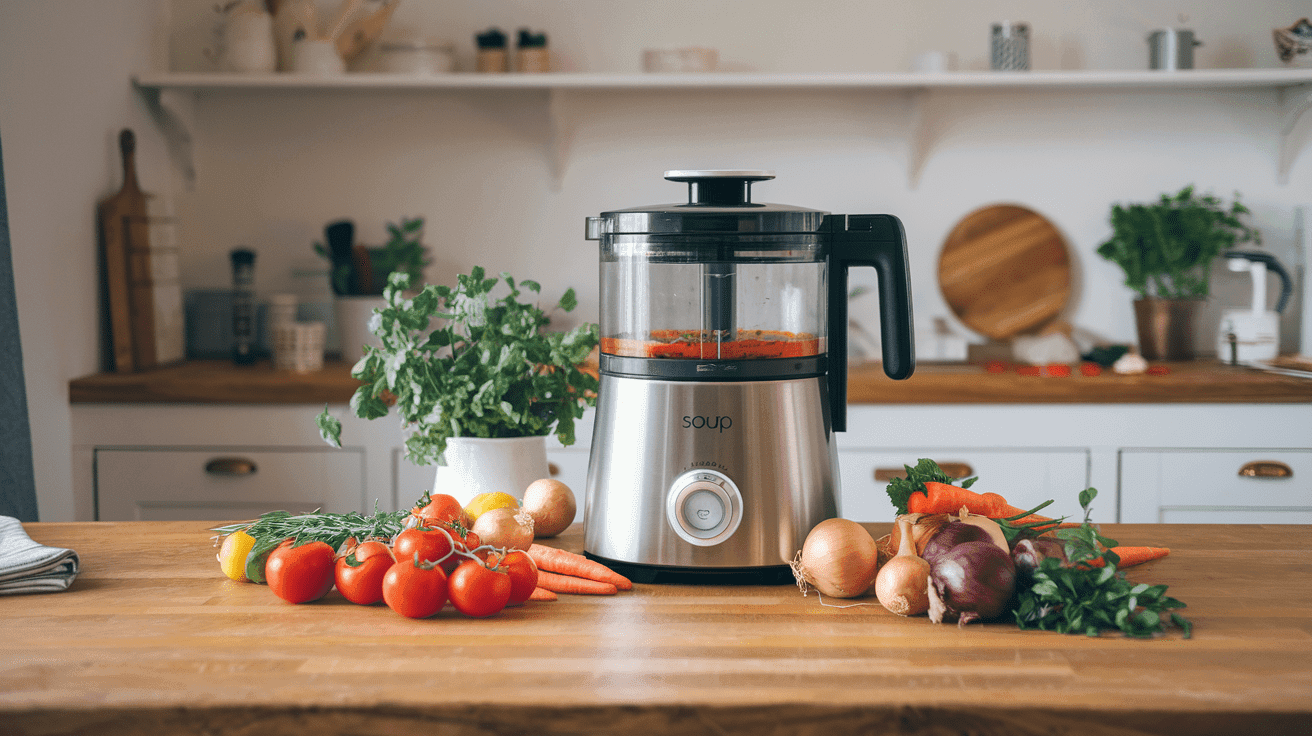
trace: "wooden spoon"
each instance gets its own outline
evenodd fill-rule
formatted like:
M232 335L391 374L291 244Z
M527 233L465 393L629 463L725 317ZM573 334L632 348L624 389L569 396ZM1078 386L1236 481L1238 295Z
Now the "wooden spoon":
M399 3L399 0L385 0L387 1L372 14L352 21L335 40L337 51L344 61L349 62L361 53L380 35Z

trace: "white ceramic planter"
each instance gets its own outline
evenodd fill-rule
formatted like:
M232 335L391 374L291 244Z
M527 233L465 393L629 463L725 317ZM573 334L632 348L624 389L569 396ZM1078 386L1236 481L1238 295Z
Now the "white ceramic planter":
M501 491L522 500L525 489L536 480L549 477L549 473L544 436L517 438L450 438L444 453L445 465L439 465L436 470L433 493L445 493L455 497L463 506L480 493Z
M363 346L381 347L381 340L369 330L369 324L375 309L385 308L387 302L383 296L338 295L335 300L335 319L338 332L343 360L351 364L358 362L364 356Z

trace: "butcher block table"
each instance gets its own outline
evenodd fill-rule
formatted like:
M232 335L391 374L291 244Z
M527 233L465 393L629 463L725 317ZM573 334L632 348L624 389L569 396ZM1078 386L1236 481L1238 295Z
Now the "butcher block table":
M1298 734L1312 731L1312 526L1105 525L1103 532L1125 544L1169 546L1171 556L1128 570L1131 580L1167 584L1195 626L1192 640L1175 631L1153 641L1024 631L1005 623L958 626L897 617L870 600L841 601L801 595L796 587L638 586L613 597L573 596L511 608L490 619L469 619L449 609L428 620L406 620L384 606L356 607L334 592L312 605L288 605L262 586L223 578L206 522L28 523L34 540L79 551L83 569L70 591L0 598L0 734L390 734L837 734ZM553 543L577 551L583 540L578 524Z

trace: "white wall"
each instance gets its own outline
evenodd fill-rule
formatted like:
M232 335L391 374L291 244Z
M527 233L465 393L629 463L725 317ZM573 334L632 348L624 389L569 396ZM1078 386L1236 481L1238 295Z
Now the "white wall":
M544 92L203 93L197 98L194 134L198 178L192 191L175 185L161 139L127 80L132 71L164 67L151 50L168 50L175 70L206 69L202 47L211 42L213 0L21 1L0 4L0 115L42 519L62 521L87 514L71 500L67 380L98 368L94 205L120 184L114 136L123 125L137 130L143 186L172 194L177 208L186 287L227 286L229 249L245 244L258 250L258 288L265 293L291 287L290 267L314 259L310 246L332 218L352 217L366 242L382 239L384 222L409 215L425 215L434 257L428 280L444 281L476 264L540 280L551 297L574 285L581 295L580 319L596 319L595 244L582 240L583 218L606 209L678 200L683 189L660 178L670 168L767 168L780 178L759 186L757 198L842 212L892 212L903 218L909 236L918 323L948 314L933 279L938 250L955 221L981 205L1008 200L1037 209L1063 230L1078 278L1066 319L1111 340L1134 340L1130 298L1115 267L1095 257L1112 202L1148 199L1190 183L1227 197L1239 190L1278 255L1290 251L1294 205L1312 202L1312 153L1303 151L1286 186L1276 184L1277 92L962 92L941 98L948 114L918 188L907 185L905 135L910 109L904 95L872 92L590 92L577 95L578 126L558 190L547 166ZM636 73L642 48L698 44L719 48L727 69L767 71L898 71L923 49L954 51L969 70L987 67L988 23L1006 18L1032 23L1035 69L1144 69L1147 29L1171 23L1182 7L1199 38L1198 67L1276 67L1269 31L1307 14L1306 1L1053 3L1045 0L874 3L699 0L568 0L453 2L404 1L393 24L454 40L468 69L472 34L491 25L545 30L563 69ZM1294 136L1310 149L1308 118ZM170 44L152 45L160 29L172 29Z

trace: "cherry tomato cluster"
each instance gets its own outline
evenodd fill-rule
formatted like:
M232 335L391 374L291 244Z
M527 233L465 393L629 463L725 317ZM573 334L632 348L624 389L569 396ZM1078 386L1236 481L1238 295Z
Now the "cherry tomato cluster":
M402 616L425 619L441 611L448 599L455 609L470 617L486 617L527 600L537 586L538 568L526 552L519 550L493 550L468 529L468 517L454 497L441 494L425 497L412 511L405 530L394 538L391 545L373 539L355 545L340 557L327 543L318 541L295 545L289 539L271 552L265 565L266 580L275 595L294 604L319 600L335 586L344 597L355 604L370 605L382 602Z

